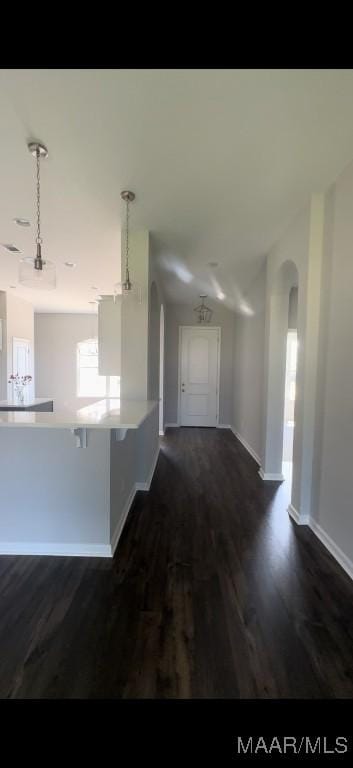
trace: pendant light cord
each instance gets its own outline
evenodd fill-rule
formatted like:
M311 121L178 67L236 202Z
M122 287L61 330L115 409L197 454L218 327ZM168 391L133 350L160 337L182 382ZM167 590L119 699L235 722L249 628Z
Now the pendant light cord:
M126 274L129 279L129 201L127 198L126 205Z
M36 242L40 244L42 243L40 228L40 151L38 147L36 153L37 177L37 235Z

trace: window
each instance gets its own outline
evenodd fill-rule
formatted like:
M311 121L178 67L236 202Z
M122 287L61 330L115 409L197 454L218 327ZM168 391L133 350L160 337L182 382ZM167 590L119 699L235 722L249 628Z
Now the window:
M77 344L77 397L120 397L120 377L116 376L100 376L98 373L98 343L97 339L88 339Z

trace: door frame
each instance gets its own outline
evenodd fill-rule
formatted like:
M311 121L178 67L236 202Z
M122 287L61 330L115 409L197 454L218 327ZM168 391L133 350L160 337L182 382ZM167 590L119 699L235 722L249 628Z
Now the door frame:
M199 325L179 325L178 346L178 401L177 422L177 426L181 427L181 366L182 334L183 329L195 330L199 329ZM206 331L209 330L217 330L217 370L216 374L217 388L216 394L217 400L217 405L216 428L219 424L219 402L220 380L220 361L221 339L221 326L206 326L202 325L201 329Z

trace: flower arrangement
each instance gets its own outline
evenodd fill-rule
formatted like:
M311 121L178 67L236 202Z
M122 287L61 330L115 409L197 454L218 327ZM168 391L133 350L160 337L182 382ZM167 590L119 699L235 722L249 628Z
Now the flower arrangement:
M18 373L15 375L11 373L8 383L14 386L17 397L18 403L24 403L24 387L28 385L32 380L32 375L22 375L21 377Z

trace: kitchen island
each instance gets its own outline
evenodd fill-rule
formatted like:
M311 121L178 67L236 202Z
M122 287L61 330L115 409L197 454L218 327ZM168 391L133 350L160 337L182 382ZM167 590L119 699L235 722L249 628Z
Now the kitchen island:
M34 411L0 411L0 554L44 554L112 557L121 532L136 491L149 489L158 456L159 445L158 430L158 403L154 401L104 399L84 408L73 411L38 412Z
M34 411L53 412L53 400L42 398L37 398L27 399L25 398L23 403L18 403L15 399L0 400L0 412L5 411Z

